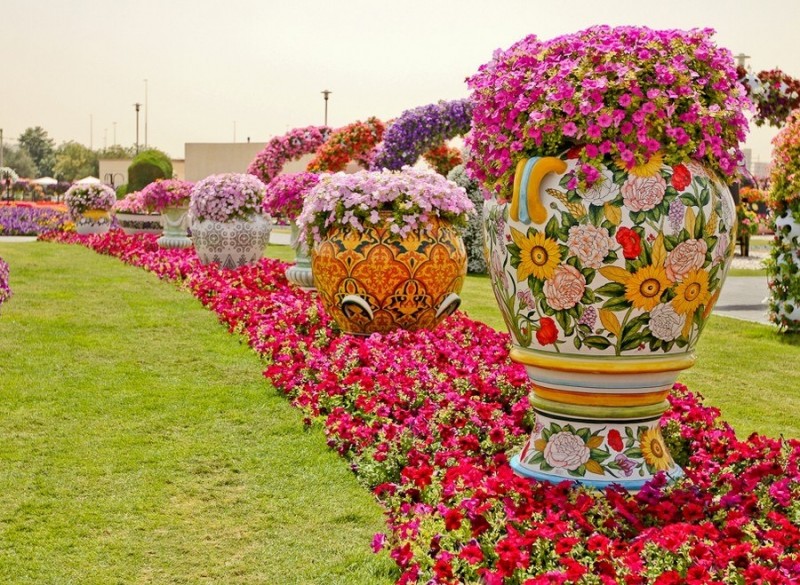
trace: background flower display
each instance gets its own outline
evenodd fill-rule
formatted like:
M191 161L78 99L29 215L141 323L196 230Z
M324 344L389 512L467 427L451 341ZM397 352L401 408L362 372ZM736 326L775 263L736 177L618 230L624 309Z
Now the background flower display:
M460 149L442 143L423 153L423 159L429 164L432 169L443 176L447 176L449 172L457 166L462 164L463 160Z
M487 272L486 251L483 231L483 205L485 199L478 183L468 176L462 164L452 169L446 177L463 188L476 210L475 215L471 216L466 227L462 233L468 259L467 270L471 273L483 274Z
M298 225L307 236L310 244L318 243L333 225L347 226L357 231L364 231L365 227L388 222L392 233L405 237L409 233L430 218L435 216L450 222L457 227L465 227L469 214L474 213L474 207L463 188L430 171L405 167L401 171L362 171L352 174L338 173L323 177L308 195L302 212L298 218Z
M765 70L755 74L739 66L737 70L741 81L747 89L756 109L753 119L757 126L768 125L778 127L782 126L791 112L800 107L800 81L785 73L779 69Z
M128 213L134 214L149 213L149 210L145 208L145 206L141 191L136 191L126 195L123 199L117 200L113 208L115 212Z
M285 218L293 222L299 216L302 211L305 198L312 188L317 185L320 179L320 174L306 172L276 176L266 187L263 202L263 209L275 218Z
M428 150L441 145L449 139L465 134L470 130L472 107L468 98L459 100L444 101L411 109L404 112L388 126L383 142L377 149L372 168L398 170L406 165L411 166Z
M147 211L162 213L167 207L180 207L188 205L194 184L192 182L175 179L160 179L150 183L140 191L141 204Z
M27 204L0 205L0 235L13 236L37 235L50 230L62 231L74 227L67 213L60 209Z
M770 317L780 328L790 331L800 330L800 244L800 110L795 110L788 118L784 127L773 140L773 170L771 175L770 204L773 208L775 237L767 266L770 294Z
M294 129L279 137L272 138L249 166L247 172L256 176L265 184L269 184L281 171L285 163L298 158L304 155L316 152L318 148L324 144L330 134L331 129L325 126L310 126Z
M257 214L261 214L265 188L263 182L253 175L245 174L228 173L212 175L197 182L192 189L189 212L193 221L200 221L209 220L221 222L231 221L237 219L246 219Z
M343 171L349 162L355 161L365 168L369 168L377 145L381 142L385 129L384 123L374 117L370 117L364 122L355 122L333 132L317 151L314 158L308 163L307 170L314 173L327 172L332 173Z
M75 184L66 192L65 201L68 209L73 219L78 218L82 213L92 210L98 210L107 211L112 209L117 200L114 190L103 184Z
M0 257L0 306L10 298L12 293L9 282L9 277L10 273L8 264Z
M473 154L466 166L471 174L501 199L510 199L516 162L528 156L557 156L570 146L578 148L581 165L574 182L587 187L601 180L601 163L605 158L618 161L621 168L629 171L650 161L672 165L694 158L716 174L733 179L743 158L738 142L744 140L748 124L743 113L751 104L738 80L729 51L716 47L711 41L712 30L657 31L641 27L595 27L543 43L532 34L499 54L468 80L475 104L473 130L466 140ZM615 58L596 64L591 55L613 53Z

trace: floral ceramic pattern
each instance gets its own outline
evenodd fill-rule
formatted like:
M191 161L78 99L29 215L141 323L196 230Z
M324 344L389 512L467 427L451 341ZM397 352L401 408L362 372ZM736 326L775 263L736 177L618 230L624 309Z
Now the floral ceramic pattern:
M563 174L550 173L541 183L540 198L550 214L543 224L509 221L509 203L486 202L486 231L494 293L516 345L562 353L628 355L678 353L691 351L713 307L733 253L735 213L729 192L697 163L666 166L657 158L630 171L606 160L602 180L583 192L574 180L578 160L570 159Z
M610 481L616 479L627 481L636 478L649 478L657 472L680 473L666 447L656 418L646 424L641 423L621 426L588 422L582 426L578 423L561 424L537 412L536 425L532 434L519 456L520 465L567 478L582 478Z
M312 270L315 283L327 312L332 316L342 330L356 334L384 333L400 328L409 330L432 329L457 308L460 300L454 302L463 285L466 274L466 253L463 242L451 223L432 216L428 222L404 237L393 233L388 222L366 227L363 233L350 228L334 228L312 249Z

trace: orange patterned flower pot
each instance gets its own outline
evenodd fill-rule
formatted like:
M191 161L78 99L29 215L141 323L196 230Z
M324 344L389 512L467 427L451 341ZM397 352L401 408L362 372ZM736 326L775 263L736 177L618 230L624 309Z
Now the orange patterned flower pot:
M433 328L460 306L460 293L466 274L466 252L462 239L449 222L433 217L417 231L403 237L393 234L383 222L362 232L349 228L335 227L312 249L312 270L315 283L326 309L343 331L354 334L384 333L400 328L410 330Z

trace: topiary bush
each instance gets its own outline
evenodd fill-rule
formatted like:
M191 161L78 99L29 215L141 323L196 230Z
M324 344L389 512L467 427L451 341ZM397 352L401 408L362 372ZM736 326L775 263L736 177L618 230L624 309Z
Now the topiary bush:
M468 261L467 268L469 273L485 274L488 270L484 249L483 220L483 213L484 197L477 182L469 178L463 164L457 166L450 171L447 178L465 189L469 198L475 206L476 214L470 217L468 224L462 234L466 249Z
M155 149L149 149L139 153L133 160L131 164L128 168L128 176L127 193L139 191L149 184L159 179L171 179L173 176L173 170L171 161L165 153Z

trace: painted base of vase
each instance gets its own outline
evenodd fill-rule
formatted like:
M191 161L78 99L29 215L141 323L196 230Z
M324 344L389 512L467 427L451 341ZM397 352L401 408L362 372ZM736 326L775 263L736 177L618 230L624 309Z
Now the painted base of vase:
M269 240L272 224L270 216L255 215L247 220L239 219L227 222L219 222L208 220L196 222L192 225L192 232L198 256L202 264L218 263L221 267L232 269L242 266L255 263L262 257Z
M161 248L170 249L183 249L191 247L193 244L191 239L186 236L169 236L165 235L157 239L157 243Z
M660 428L660 418L669 406L668 401L638 406L609 406L565 404L542 398L535 392L531 400L535 416L534 429L519 455L513 458L511 466L518 475L554 483L569 481L600 489L616 484L633 491L638 490L660 472L664 472L671 481L682 476L683 472L672 458L664 442Z
M76 232L80 235L99 234L103 234L109 231L111 226L111 217L109 211L97 210L88 210L80 214L75 222Z
M313 279L313 274L310 266L302 266L295 264L286 270L285 274L288 281L304 290L316 290Z

